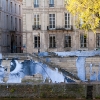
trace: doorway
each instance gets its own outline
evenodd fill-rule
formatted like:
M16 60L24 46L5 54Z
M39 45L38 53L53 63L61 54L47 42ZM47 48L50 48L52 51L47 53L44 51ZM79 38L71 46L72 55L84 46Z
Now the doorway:
M11 35L11 53L14 53L14 35Z
M87 86L87 94L86 99L91 99L92 100L93 98L93 86L91 85L92 86Z

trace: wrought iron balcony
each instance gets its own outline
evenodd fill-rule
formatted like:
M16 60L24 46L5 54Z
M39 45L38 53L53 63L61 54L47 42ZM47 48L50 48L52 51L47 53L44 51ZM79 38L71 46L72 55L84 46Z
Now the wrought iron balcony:
M55 30L57 28L53 27L55 28L51 28L50 26L47 26L47 30Z
M38 4L34 4L34 8L36 8L40 6Z
M73 26L72 25L68 25L66 26L65 24L64 29L67 30L71 30L72 31L73 30Z
M41 29L41 25L33 25L32 28L34 30L40 30Z
M63 26L57 26L54 28L50 28L50 26L47 26L47 30L68 30L72 31L73 30L73 26L71 25L65 26L67 25Z
M54 7L54 4L49 4L49 7Z

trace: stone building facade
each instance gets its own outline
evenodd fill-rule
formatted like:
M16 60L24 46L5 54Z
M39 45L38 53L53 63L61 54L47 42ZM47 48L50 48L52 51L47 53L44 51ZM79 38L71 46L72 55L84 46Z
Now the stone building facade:
M23 0L23 45L24 49L23 52L28 52L30 53L48 51L48 52L63 51L82 50L93 50L100 47L100 29L98 28L95 35L92 31L89 31L86 35L84 31L79 29L75 27L75 21L76 17L71 15L65 8L64 1L65 0Z
M16 53L21 52L22 42L22 0L0 0L0 52L5 53L5 52L8 53Z

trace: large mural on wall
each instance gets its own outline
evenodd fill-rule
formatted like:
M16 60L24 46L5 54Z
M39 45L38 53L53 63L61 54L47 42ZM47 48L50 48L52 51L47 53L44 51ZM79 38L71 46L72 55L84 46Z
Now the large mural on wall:
M24 60L23 62L19 62L18 59L14 58L13 58L10 63L10 73L8 74L8 78L7 83L21 83L23 78L26 76L32 76L38 73L42 75L43 77L43 81L44 81L48 78L53 83L57 82L55 83L63 82L67 83L69 82L73 82L73 80L69 79L65 74L59 71L58 72L58 68L54 68L54 69L49 67L49 66L46 65L42 63L36 61L30 60ZM0 83L4 83L3 78L6 77L7 73L7 68L5 68L2 64L2 58L0 61Z
M72 57L77 56L76 62L77 74L77 75L81 81L87 81L88 79L86 77L87 74L89 74L89 80L92 81L100 81L100 63L96 63L96 65L95 65L90 62L88 66L89 67L87 70L86 65L86 58L93 57L97 57L95 56L99 57L100 55L100 51L98 50L95 50L91 51L77 51L63 52L56 52L55 51L56 55L63 57L65 57L72 56L70 57L74 56ZM93 70L96 69L97 69L97 71ZM97 65L98 68L96 68Z
M4 80L4 76L5 78L7 74L8 75L8 79L7 83L21 83L23 78L26 76L32 76L39 73L40 74L43 76L43 81L47 80L45 79L47 78L53 82L53 83L66 82L66 83L70 82L74 82L74 80L68 78L66 74L58 70L58 68L52 68L49 66L47 66L47 65L40 62L39 62L32 60L24 60L23 62L19 62L18 59L14 58L12 58L12 59L9 66L10 68L10 73L7 73L7 69L8 70L5 66L2 65L2 54L0 54L0 83L4 83L3 78ZM99 50L97 51L79 51L63 52L55 52L56 54L57 55L62 57L67 56L77 56L76 63L77 74L78 78L82 81L87 81L87 80L86 76L88 72L89 76L89 80L92 81L100 81L100 64L99 62L97 71L94 71L94 70L96 66L93 65L95 64L89 63L89 67L90 68L86 69L86 58L91 57L98 56L99 58L100 54L100 51ZM48 55L46 52L46 55L41 53L42 56L46 56ZM50 58L49 61L50 63Z

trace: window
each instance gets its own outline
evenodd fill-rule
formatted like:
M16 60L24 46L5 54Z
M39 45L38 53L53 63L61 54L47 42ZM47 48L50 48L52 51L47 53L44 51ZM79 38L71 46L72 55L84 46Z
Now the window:
M85 34L80 34L80 47L87 47L87 35Z
M39 48L40 46L40 36L34 36L34 48Z
M39 7L39 0L34 0L34 8Z
M50 7L54 7L54 0L48 0L50 1L49 6Z
M79 28L81 28L83 23L83 21L84 20L80 19L79 26Z
M6 0L6 11L8 11L8 0Z
M33 28L39 28L39 15L34 15L34 24Z
M49 28L54 29L55 27L55 14L49 14Z
M17 52L17 44L18 46L17 41L17 36L15 36L15 44L14 48L15 50L13 51Z
M7 35L7 46L9 46L9 35Z
M15 18L15 31L17 31L17 18Z
M15 14L16 12L16 3L15 5Z
M9 24L8 19L8 15L6 15L6 28L8 29Z
M70 23L71 24L70 18L70 14L68 13L67 13L65 15L65 27L66 29L70 29L71 27Z
M56 48L56 46L55 35L50 35L49 38L49 47L52 48Z
M20 47L21 45L21 36L20 38Z
M65 47L71 47L71 36L65 36Z
M96 46L97 48L100 47L100 33L97 33L96 36Z
M21 13L21 6L19 4L19 16Z
M11 15L11 31L13 28L13 17Z
M11 11L12 13L12 1L10 4Z
M21 33L21 19L19 19L19 30Z
M15 36L16 45L15 43L16 47L17 45L17 36Z

